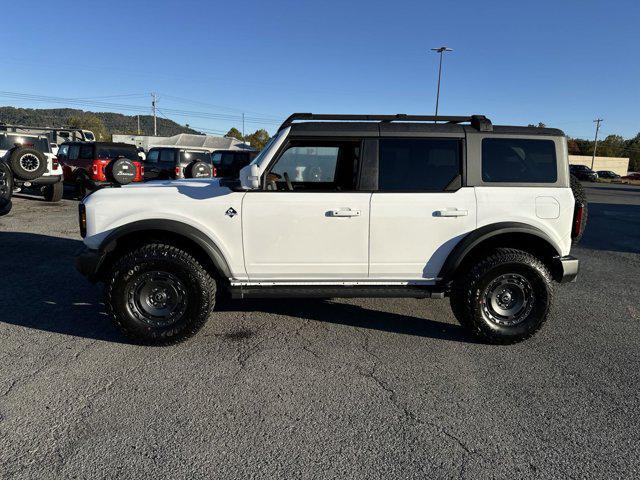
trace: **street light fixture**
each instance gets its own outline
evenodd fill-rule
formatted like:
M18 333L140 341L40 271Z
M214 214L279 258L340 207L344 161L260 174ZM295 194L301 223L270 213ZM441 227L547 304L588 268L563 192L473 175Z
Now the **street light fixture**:
M431 48L431 50L440 53L439 66L438 74L437 95L436 101L435 116L439 115L438 114L439 100L440 90L441 76L442 68L443 54L446 52L452 52L453 50L446 46L442 46L437 48Z

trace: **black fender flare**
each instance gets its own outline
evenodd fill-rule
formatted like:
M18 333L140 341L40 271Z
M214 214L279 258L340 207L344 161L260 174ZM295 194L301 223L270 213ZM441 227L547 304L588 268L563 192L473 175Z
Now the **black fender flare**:
M537 227L523 223L517 222L501 222L484 226L466 235L453 249L448 256L439 272L438 278L443 282L449 282L466 257L472 250L483 242L498 235L514 233L522 233L531 235L537 237L545 242L554 249L558 257L561 256L561 249L547 234Z
M231 272L228 264L220 249L210 237L195 227L179 221L167 219L146 219L127 224L119 227L110 232L100 245L99 250L104 256L115 249L119 239L131 233L149 231L159 231L170 232L186 238L192 241L204 250L221 274L227 278L231 278Z

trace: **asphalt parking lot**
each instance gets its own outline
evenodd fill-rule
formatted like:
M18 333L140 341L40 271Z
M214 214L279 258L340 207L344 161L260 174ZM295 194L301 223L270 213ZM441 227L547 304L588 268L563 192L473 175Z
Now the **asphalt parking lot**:
M100 289L86 282L73 268L74 255L81 247L74 200L51 204L25 196L15 197L13 213L0 219L0 476L4 478L369 478L638 478L640 469L640 187L617 185L589 185L590 220L582 245L573 253L583 261L578 282L559 289L553 314L544 329L530 341L514 346L491 346L474 343L455 322L447 301L415 300L257 301L231 304L215 315L198 335L186 342L168 349L129 345L110 324L101 304Z

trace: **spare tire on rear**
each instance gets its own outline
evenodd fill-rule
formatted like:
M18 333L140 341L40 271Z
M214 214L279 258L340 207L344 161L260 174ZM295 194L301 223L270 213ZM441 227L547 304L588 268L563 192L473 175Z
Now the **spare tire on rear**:
M574 198L576 206L583 205L583 211L582 215L580 232L578 236L573 239L573 245L577 244L581 239L584 233L586 227L588 214L588 206L586 193L583 187L578 178L571 174L570 175L570 185Z
M105 169L105 173L108 180L119 185L126 185L132 182L136 175L136 167L132 160L125 158L120 158L109 163Z
M10 154L8 163L15 177L26 181L33 180L40 177L47 170L47 158L41 151L30 148L17 147Z
M212 172L211 165L205 162L197 161L192 163L186 168L185 173L186 178L212 178Z
M9 166L5 163L0 161L0 216L7 214L11 210L12 204L11 200L13 185L13 175Z

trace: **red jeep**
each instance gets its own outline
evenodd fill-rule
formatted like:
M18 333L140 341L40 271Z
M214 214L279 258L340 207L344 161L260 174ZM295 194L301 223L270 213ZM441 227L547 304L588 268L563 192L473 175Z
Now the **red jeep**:
M59 148L57 156L63 168L64 183L75 186L77 197L82 198L86 195L86 190L95 190L102 187L126 185L132 182L140 182L144 180L144 168L141 163L135 146L123 143L101 142L64 142Z

